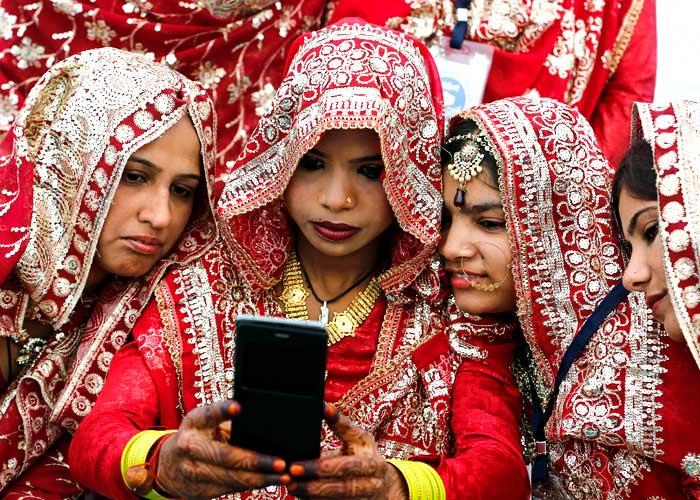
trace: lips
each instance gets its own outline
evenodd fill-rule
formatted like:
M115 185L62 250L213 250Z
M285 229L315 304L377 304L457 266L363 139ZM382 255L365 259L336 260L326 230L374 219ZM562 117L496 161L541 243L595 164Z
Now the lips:
M658 310L662 303L663 299L667 297L667 291L666 291L655 294L646 296L646 302L648 306L652 311L652 313L655 317L658 316Z
M450 282L453 288L465 290L473 288L473 283L487 278L486 274L473 273L468 271L456 270L448 266L447 270L450 275Z
M354 226L341 223L336 223L328 221L312 222L314 228L319 235L324 238L331 241L343 241L355 235L361 229Z
M129 247L135 252L144 255L154 255L158 253L163 245L163 242L157 238L149 235L138 235L134 236L130 236L122 238Z

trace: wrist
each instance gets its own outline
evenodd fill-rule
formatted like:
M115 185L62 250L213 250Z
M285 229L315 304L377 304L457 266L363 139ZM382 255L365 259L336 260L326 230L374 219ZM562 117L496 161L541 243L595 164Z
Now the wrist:
M159 456L161 447L176 431L148 430L138 433L129 440L122 453L121 466L122 477L127 488L136 495L154 500L163 500L169 498L166 491L158 482L157 473Z
M421 462L406 460L388 459L387 462L396 468L403 479L407 488L407 494L406 498L410 500L446 500L446 492L441 477L434 468L427 464Z
M409 500L409 491L407 482L397 467L390 462L386 462L385 482L387 485L387 496L389 500Z

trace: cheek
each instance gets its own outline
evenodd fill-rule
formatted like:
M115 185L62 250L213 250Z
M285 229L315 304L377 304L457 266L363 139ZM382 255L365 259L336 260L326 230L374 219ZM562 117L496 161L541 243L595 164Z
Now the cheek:
M295 174L290 181L284 193L284 200L287 211L294 222L298 224L304 219L304 215L308 210L306 202L312 200L312 189L310 189L308 182L302 180Z
M366 196L368 200L367 206L368 208L367 213L375 223L378 229L385 230L394 222L394 214L381 184L372 187L376 189L366 190L362 196Z

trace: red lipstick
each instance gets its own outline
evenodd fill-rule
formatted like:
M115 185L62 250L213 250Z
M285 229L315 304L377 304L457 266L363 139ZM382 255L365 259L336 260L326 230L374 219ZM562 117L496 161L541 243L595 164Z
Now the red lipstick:
M361 229L356 227L345 224L326 221L322 221L320 222L313 222L313 225L317 233L324 238L331 241L342 241L348 239L356 234Z

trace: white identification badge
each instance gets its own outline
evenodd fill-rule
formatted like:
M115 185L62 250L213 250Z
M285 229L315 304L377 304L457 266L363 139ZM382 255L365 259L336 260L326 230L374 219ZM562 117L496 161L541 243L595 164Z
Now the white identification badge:
M494 50L492 46L465 40L461 49L454 49L449 46L450 37L441 37L438 43L433 44L430 50L434 58L440 77L443 89L445 113L447 120L458 113L465 109L482 103L485 88L492 62Z

